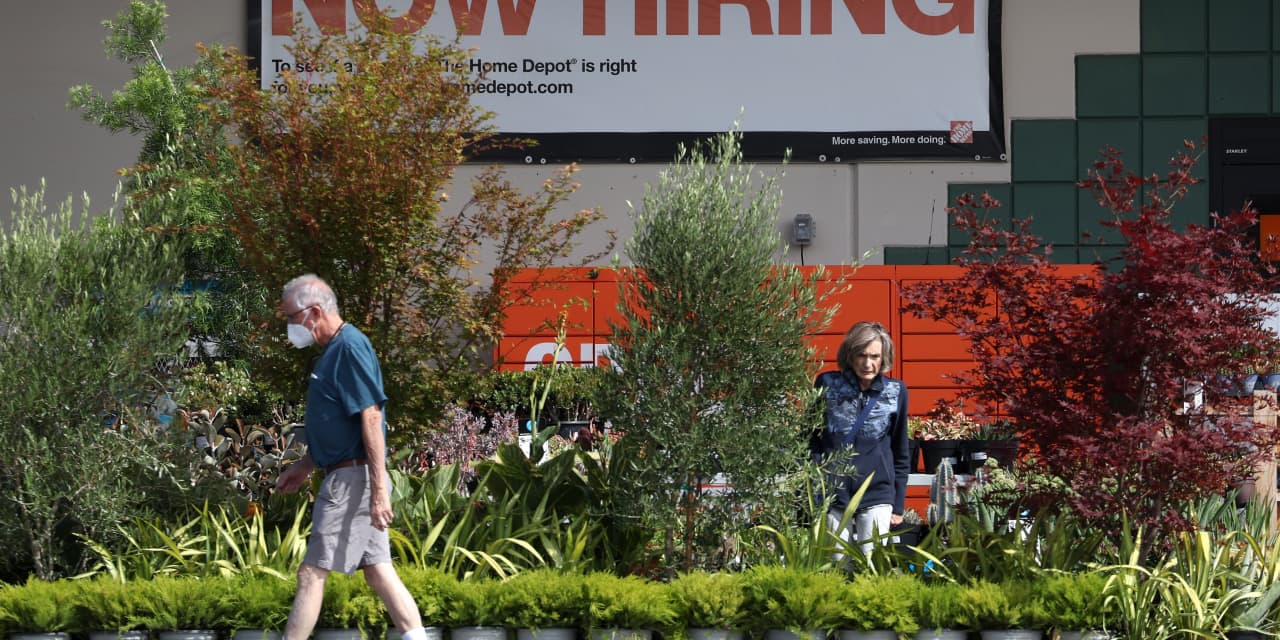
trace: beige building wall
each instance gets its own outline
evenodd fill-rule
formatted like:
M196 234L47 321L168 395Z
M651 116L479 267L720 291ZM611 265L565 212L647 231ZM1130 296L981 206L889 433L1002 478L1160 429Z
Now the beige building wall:
M86 191L98 205L107 205L117 180L115 172L135 159L139 142L127 134L110 135L65 109L68 87L85 82L107 92L128 80L128 69L103 55L101 23L127 6L127 0L9 0L5 19L0 26L0 85L6 89L0 112L0 186L34 185L46 177L50 199ZM804 263L847 263L870 251L869 264L881 263L884 245L945 244L947 183L1007 181L1010 171L1008 162L958 163L893 161L850 164L793 164L786 169L779 226L788 239L791 221L798 212L813 215L818 235L804 253ZM1139 0L1003 0L1004 101L1007 133L1009 119L1074 117L1074 56L1078 53L1131 53L1139 50ZM609 219L584 238L583 253L594 251L604 242L604 229L614 229L624 241L632 229L627 202L640 205L646 183L655 182L662 165L587 164L577 174L582 187L565 210L599 207ZM171 65L186 65L195 58L195 42L217 42L246 46L245 2L241 0L168 0L170 37L162 50ZM555 166L518 164L509 168L517 184L535 189ZM793 246L785 260L799 264L801 251ZM464 181L478 169L469 166L458 176ZM764 165L764 171L778 171L778 165Z

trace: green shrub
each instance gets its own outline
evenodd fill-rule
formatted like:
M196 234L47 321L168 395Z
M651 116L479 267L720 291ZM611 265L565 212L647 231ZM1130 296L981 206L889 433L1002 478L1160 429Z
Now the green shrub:
M445 610L456 596L458 581L454 576L434 568L421 568L400 565L397 569L402 581L418 606L424 625L429 626L448 626L443 620Z
M684 573L669 584L668 588L677 623L684 628L741 629L747 619L745 581L742 573L718 573L699 572Z
M960 597L959 605L970 628L987 629L1043 628L1045 620L1042 604L1036 597L1031 583L1023 581L1012 581L995 583L984 580L979 580L963 588Z
M146 592L137 585L103 577L90 580L82 580L75 583L77 587L72 596L72 607L75 620L74 626L82 632L103 631L122 631L140 628L140 617L145 609Z
M586 598L589 605L585 628L589 630L612 628L641 629L659 629L671 625L676 617L665 585L647 581L637 576L619 577L613 574L596 572L587 574L584 579Z
M24 584L0 586L0 634L19 632L55 632L71 630L74 620L74 585L67 582L47 582L32 577Z
M1088 572L1051 575L1044 578L1039 585L1037 596L1041 602L1049 626L1061 630L1088 630L1105 629L1108 621L1115 622L1106 605L1105 589L1107 578L1099 573Z
M625 465L611 486L613 514L640 522L662 536L662 567L671 578L678 571L722 568L737 559L735 540L757 523L777 527L794 517L793 482L809 457L803 434L813 427L812 351L805 336L822 331L834 310L816 290L823 269L807 274L775 262L785 243L779 234L777 210L780 197L776 175L763 176L742 161L739 131L730 131L689 149L681 148L658 182L646 189L643 205L634 212L635 230L625 249L632 266L618 269L619 321L612 323L614 339L610 357L616 368L606 366L602 410L624 433L619 444L645 463ZM721 493L687 490L716 470L732 478L732 490Z
M0 523L10 543L0 558L0 580L13 580L33 574L46 580L83 572L87 561L77 535L108 536L121 519L165 502L195 454L186 440L186 451L158 452L167 442L148 406L164 400L163 372L156 365L177 358L184 338L185 302L173 292L180 276L176 251L129 218L119 223L113 214L94 215L88 208L74 212L69 198L55 211L49 211L42 194L16 192L10 232L0 237L0 390L0 448L8 459L23 463L0 465Z
M140 606L136 627L154 630L222 629L225 625L225 613L219 605L232 587L229 580L218 577L204 579L183 577L177 578L160 576L149 581L131 583L139 591L143 599Z
M282 631L288 618L296 588L296 580L284 580L268 574L248 573L229 580L229 587L223 595L218 605L224 616L222 627L232 631L243 629L258 629Z
M753 618L750 622L757 631L781 629L799 633L836 627L842 619L843 612L840 594L846 585L842 575L829 572L811 572L778 566L758 566L745 574L745 591L747 598L747 608Z
M860 630L892 630L900 634L914 634L920 627L914 615L914 604L923 585L915 577L907 575L888 575L884 576L859 576L848 583L841 593L843 616L839 624L841 628Z
M486 579L458 581L451 593L442 615L443 620L448 627L479 626L498 626L502 624L495 601L503 583Z
M934 581L925 583L917 593L912 612L921 629L972 629L971 621L961 604L963 587L951 582Z
M502 583L493 595L499 623L507 627L533 629L569 627L580 628L584 626L588 604L584 579L580 574L551 569L535 569L522 572Z
M324 598L318 624L321 628L358 629L368 638L380 637L386 630L387 613L379 598L369 587L361 576L350 576L338 573L331 573L326 581Z
M551 377L550 389L543 410L543 420L560 420L585 421L598 414L602 384L605 374L604 369L597 367L558 366ZM535 370L501 371L490 374L478 385L477 394L472 400L490 413L511 413L523 419L528 419L531 409L531 395L545 383L548 376L545 366Z

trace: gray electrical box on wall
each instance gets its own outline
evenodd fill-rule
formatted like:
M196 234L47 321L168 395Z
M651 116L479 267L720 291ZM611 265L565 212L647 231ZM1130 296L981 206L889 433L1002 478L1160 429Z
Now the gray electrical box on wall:
M815 229L815 224L811 215L806 213L796 214L793 223L793 241L796 245L803 246L811 244L813 240Z

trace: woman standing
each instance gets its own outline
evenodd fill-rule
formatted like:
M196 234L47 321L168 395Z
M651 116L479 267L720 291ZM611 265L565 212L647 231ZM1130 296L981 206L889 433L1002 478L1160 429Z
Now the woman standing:
M894 359L894 345L886 329L877 322L858 322L848 331L837 352L839 370L820 373L815 383L824 402L824 427L811 437L810 448L815 460L827 470L832 500L827 515L832 530L838 530L851 500L865 481L868 485L847 528L838 532L845 542L857 541L864 555L871 555L873 540L880 538L887 545L891 528L901 524L910 465L907 420L907 389L903 381L883 375L891 369Z

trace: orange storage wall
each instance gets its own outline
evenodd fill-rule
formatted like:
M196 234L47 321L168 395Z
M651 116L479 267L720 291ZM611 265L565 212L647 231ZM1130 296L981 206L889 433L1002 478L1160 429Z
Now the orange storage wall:
M904 379L910 391L909 413L919 415L930 411L938 399L954 399L960 389L949 376L973 368L965 340L946 323L917 318L902 311L902 288L913 283L962 277L961 269L955 266L861 266L850 274L848 267L830 267L829 280L819 288L823 293L837 286L831 279L845 276L846 287L831 299L840 306L828 330L810 337L822 363L815 372L836 368L836 352L845 332L853 323L863 320L879 321L887 327L897 347L897 360L891 375ZM557 360L580 366L608 366L609 321L618 319L618 277L613 269L567 269L541 273L541 279L551 279L557 283L539 288L532 302L512 308L496 356L503 370L524 369L551 362L555 348L555 322L562 311L567 314L567 341ZM1091 272L1091 266L1062 267L1063 276ZM534 271L517 275L515 283L528 283L539 276Z

